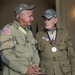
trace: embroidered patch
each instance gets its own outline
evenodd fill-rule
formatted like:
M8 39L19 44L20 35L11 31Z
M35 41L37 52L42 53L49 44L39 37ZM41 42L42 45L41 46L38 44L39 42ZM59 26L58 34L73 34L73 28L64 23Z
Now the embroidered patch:
M1 32L1 34L10 34L10 29L8 28L4 28Z
M49 39L45 37L42 37L43 40L48 41L49 41Z

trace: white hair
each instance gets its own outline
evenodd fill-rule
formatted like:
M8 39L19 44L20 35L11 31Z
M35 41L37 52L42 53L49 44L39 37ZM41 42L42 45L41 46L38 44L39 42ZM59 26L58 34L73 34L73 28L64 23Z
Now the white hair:
M17 15L16 14L16 18L17 20L20 14L21 13L26 14L26 10L24 10L21 12Z
M20 14L23 13L21 14L26 14L27 12L26 11L28 10L24 10L21 12L17 15L16 14L16 19L18 19ZM32 9L32 11L33 11L33 10Z

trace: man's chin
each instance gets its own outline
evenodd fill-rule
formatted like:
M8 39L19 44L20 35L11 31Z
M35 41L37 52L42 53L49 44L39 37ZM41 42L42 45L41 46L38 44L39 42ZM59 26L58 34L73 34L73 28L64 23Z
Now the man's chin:
M47 27L44 28L49 30L49 28L45 28Z
M31 24L32 23L27 24L30 26Z
M47 26L44 27L47 29L49 29L49 27Z

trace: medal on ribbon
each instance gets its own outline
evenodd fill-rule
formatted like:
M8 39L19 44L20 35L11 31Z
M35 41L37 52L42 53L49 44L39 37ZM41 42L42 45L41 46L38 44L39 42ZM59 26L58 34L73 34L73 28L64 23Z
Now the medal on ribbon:
M28 44L29 41L29 39L26 34L25 39L25 40Z
M47 35L48 35L50 42L50 43L52 46L51 50L53 51L51 52L56 52L57 50L56 46L55 48L56 43L57 31L58 30L54 30L52 34L52 31L48 31Z
M57 50L57 48L56 47L52 47L51 51L52 49L52 52L56 52Z
M28 44L29 40L29 37L28 39L27 33L24 28L23 28L20 26L19 25L19 30L25 34L25 40Z

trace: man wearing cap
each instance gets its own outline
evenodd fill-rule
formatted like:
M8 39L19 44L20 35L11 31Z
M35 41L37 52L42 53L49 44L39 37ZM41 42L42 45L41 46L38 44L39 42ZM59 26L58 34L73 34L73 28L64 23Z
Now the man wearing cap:
M32 21L34 20L33 16L33 12L34 6L35 5L29 6L26 4L19 4L19 5L15 7L15 14L16 20L12 23L8 24L2 29L1 34L1 45L0 50L2 51L1 53L1 57L4 63L3 71L3 75L36 75L40 74L39 69L40 71L39 64L40 60L39 58L38 51L35 47L35 45L37 42L33 36L31 31L28 28L28 26L30 26Z
M42 29L44 30L38 32L36 35L37 41L38 39L38 47L40 58L40 66L43 74L48 75L75 75L75 56L73 46L71 42L70 36L69 35L67 31L61 28L57 28L56 24L58 19L56 14L55 10L51 9L47 9L44 13L44 15L42 16L45 26L44 24L45 29Z

